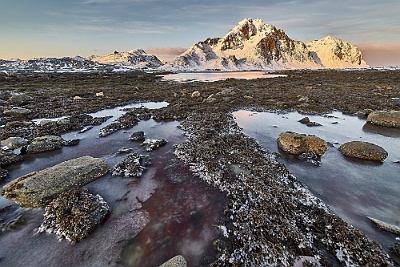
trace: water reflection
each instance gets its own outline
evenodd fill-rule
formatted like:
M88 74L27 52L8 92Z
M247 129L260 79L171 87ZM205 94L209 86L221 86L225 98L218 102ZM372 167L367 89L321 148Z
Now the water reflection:
M246 134L253 137L272 153L278 151L277 138L281 132L290 131L315 135L332 144L321 158L321 165L317 166L301 161L295 156L288 155L282 152L282 158L280 159L297 178L309 187L311 191L329 205L332 211L369 236L380 243L386 249L394 243L394 236L376 229L365 216L377 218L392 224L400 225L400 178L398 174L400 170L400 164L393 163L400 157L400 143L398 139L398 135L387 129L379 129L375 127L365 126L365 120L335 112L327 116L307 116L312 120L324 125L320 127L309 127L297 122L305 116L295 112L286 114L266 113L256 113L248 111L239 111L234 113L237 122ZM383 164L344 157L337 148L345 142L358 140L369 142L379 145L388 151L389 155Z
M270 74L263 71L243 71L241 72L207 72L185 73L180 73L164 75L162 79L167 81L190 82L200 81L205 82L211 82L228 79L230 78L235 79L247 79L267 78L286 77L286 75L280 75Z

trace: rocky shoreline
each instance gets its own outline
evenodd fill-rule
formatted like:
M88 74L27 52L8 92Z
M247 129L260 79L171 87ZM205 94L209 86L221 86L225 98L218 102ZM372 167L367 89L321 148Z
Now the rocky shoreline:
M362 266L393 266L391 260L381 247L328 210L322 202L316 198L279 163L253 139L244 135L232 118L231 112L240 108L255 110L269 110L282 112L295 110L308 114L319 114L333 110L337 110L365 117L374 110L400 110L400 71L367 71L296 71L286 72L287 78L261 79L248 81L231 79L212 83L199 82L187 84L160 81L159 77L142 73L120 74L64 74L0 75L1 101L1 140L17 136L25 139L30 143L46 134L59 134L75 129L82 129L86 126L98 123L94 118L75 120L71 118L86 118L87 113L132 102L149 101L167 101L170 105L152 112L153 118L158 121L179 120L188 137L187 141L176 146L175 155L189 166L193 172L210 185L227 194L228 202L225 211L228 238L214 241L221 253L212 266L259 266L263 265L290 266L308 263L313 266L357 265ZM133 110L127 112L126 120L116 122L111 132L134 125L139 120L149 118L149 110ZM70 115L69 121L35 124L29 120L36 118L51 118ZM13 163L13 159L2 161L2 168ZM23 107L23 112L8 112Z

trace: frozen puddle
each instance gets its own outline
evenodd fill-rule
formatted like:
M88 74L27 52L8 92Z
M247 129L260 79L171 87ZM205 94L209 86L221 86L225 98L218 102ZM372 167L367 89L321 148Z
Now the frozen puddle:
M278 160L284 163L288 169L316 195L329 205L332 211L379 243L387 250L395 241L395 236L376 229L366 217L370 216L395 225L400 225L400 178L399 174L400 164L394 163L400 159L400 130L369 125L365 125L366 121L357 117L343 115L342 113L335 112L326 116L313 116L307 115L310 119L323 125L319 127L308 127L298 121L306 116L296 112L285 114L263 112L257 113L243 110L233 113L239 126L243 128L244 133L254 138L270 152L278 152L282 154L282 158ZM320 167L300 160L295 156L288 155L278 149L277 140L280 132L290 131L315 135L332 144L322 157ZM377 163L348 158L344 157L337 148L345 142L358 140L374 143L386 149L389 155L384 163Z
M151 164L140 179L129 178L107 175L85 186L93 193L100 194L110 206L111 210L109 216L89 237L74 245L65 240L60 242L54 234L34 234L36 228L40 225L43 213L42 209L28 210L21 209L13 202L0 196L0 209L10 206L9 211L0 213L0 224L20 215L24 222L21 226L0 235L0 266L156 266L179 254L183 255L191 266L211 263L215 254L212 243L222 232L216 227L222 217L225 200L222 194L203 185L199 179L192 176L191 172L178 161L173 154L174 145L184 141L184 137L178 127L179 122L158 123L153 120L141 121L133 128L121 130L103 138L97 137L100 129L110 123L124 113L121 109L128 107L138 107L142 105L130 106L100 111L92 116L115 116L106 122L83 133L72 132L62 136L66 139L81 138L79 145L74 147L64 147L60 150L33 155L26 155L23 162L9 167L10 175L1 182L1 186L22 175L49 167L66 160L86 155L104 158L111 168L125 158L129 154L117 154L118 150L124 147L151 157ZM130 141L128 136L137 131L144 131L147 138L167 139L168 144L156 150L148 153L139 143ZM149 108L159 108L167 103L142 103Z

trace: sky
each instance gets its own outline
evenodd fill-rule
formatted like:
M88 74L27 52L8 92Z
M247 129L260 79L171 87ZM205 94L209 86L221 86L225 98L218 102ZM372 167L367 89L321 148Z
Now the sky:
M294 0L289 1L263 0L200 0L33 0L0 0L0 59L50 57L102 55L114 51L125 51L143 48L146 52L155 54L165 60L169 60L194 44L210 37L222 37L240 21L246 18L260 19L285 31L290 38L305 42L330 35L352 43L360 47L368 64L373 66L386 65L400 65L400 0L338 0L334 1Z

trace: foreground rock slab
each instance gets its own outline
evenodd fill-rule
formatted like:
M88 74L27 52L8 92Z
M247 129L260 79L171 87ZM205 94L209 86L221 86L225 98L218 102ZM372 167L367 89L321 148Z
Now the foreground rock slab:
M400 111L377 111L369 114L367 118L367 122L376 125L388 127L400 128Z
M63 146L64 141L62 137L53 135L47 135L45 136L37 137L27 146L26 151L27 154L39 153L43 152L48 151L59 149Z
M84 156L82 157L66 161L38 172L33 172L20 177L4 186L4 190L0 193L7 198L14 201L22 207L29 208L37 208L45 206L54 196L65 191L82 186L106 174L109 170L107 163L102 159L90 157L91 156Z
M176 256L159 266L160 267L187 267L187 263L184 257L180 255Z
M386 231L392 233L396 235L400 235L400 227L395 225L390 224L374 218L370 217L367 218L372 221L376 227L384 231Z
M298 155L311 152L316 154L318 156L322 156L327 149L327 142L317 136L301 134L293 132L284 132L279 135L278 140L278 145L282 150L291 154Z
M343 144L339 147L339 151L341 151L343 155L350 157L353 157L367 160L378 161L383 161L387 158L388 154L386 150L379 146L371 143L358 141L354 141Z
M77 242L85 238L94 230L95 226L103 220L109 211L109 206L100 195L94 195L83 189L77 189L72 191L62 193L50 202L45 208L44 219L42 225L37 229L38 233L45 232L56 234L60 239L66 239L72 242Z

